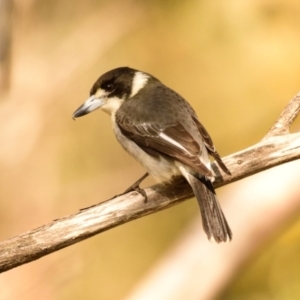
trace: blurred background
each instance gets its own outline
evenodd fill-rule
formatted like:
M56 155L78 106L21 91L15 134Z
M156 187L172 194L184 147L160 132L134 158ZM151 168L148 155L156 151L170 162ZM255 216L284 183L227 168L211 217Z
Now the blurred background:
M75 213L80 209L103 201L123 191L145 172L142 167L124 152L114 138L109 117L98 111L74 122L70 115L87 99L92 84L104 72L120 66L129 66L152 74L186 98L196 110L200 119L210 133L220 154L225 156L250 146L262 139L287 103L300 89L300 2L295 0L231 0L227 1L207 0L172 1L112 0L58 0L0 0L0 240L7 239L66 215ZM190 200L173 208L121 226L28 264L0 275L0 299L101 299L110 300L125 299L159 259L168 252L195 219L200 220L196 200ZM215 299L300 299L300 223L298 210L293 213L270 234L261 237L260 246L229 275ZM289 169L279 169L270 182L272 169L251 180L268 182L257 186L253 181L236 183L217 190L221 204L234 197L240 183L247 198L257 201L262 190L276 204L278 192L273 190L285 178L286 184L280 196L288 204L290 198L298 200L300 189L293 179L300 175L299 164L289 163ZM243 197L239 197L238 214L243 212ZM230 216L229 223L235 224L235 214L224 211ZM300 123L296 121L292 129L297 132ZM142 186L154 184L150 178ZM253 214L253 223L258 215ZM239 228L232 228L235 234Z

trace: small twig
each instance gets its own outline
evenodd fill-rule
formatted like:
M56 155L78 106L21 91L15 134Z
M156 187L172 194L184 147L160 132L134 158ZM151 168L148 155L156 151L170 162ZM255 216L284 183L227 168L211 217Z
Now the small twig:
M0 243L0 273L24 264L88 238L99 233L130 221L175 205L189 198L193 195L189 185L182 179L171 185L158 184L146 189L148 202L144 203L144 197L135 192L128 193L83 210L76 214L56 220L48 224ZM215 187L219 187L275 166L300 158L300 133L287 134L286 130L279 130L283 128L288 128L299 112L300 98L299 93L287 106L278 120L263 140L254 146L224 158L225 163L231 171L232 177L226 174L213 164L216 175ZM279 131L282 135L278 136Z
M266 135L263 140L268 139L275 136L279 136L281 135L288 134L291 125L294 121L298 115L300 111L300 91L288 104L280 115L278 119L273 126Z

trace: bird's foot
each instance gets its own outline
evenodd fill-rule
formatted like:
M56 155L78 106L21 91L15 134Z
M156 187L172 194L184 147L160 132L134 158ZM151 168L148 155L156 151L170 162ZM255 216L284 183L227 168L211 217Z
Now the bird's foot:
M123 194L128 193L134 191L140 194L144 197L144 202L146 203L148 200L147 194L146 194L145 190L139 187L139 185L135 185L133 186L132 186L127 189L126 190Z
M130 192L135 191L142 195L143 196L145 200L144 199L145 204L148 200L145 190L140 188L140 183L150 174L146 173L144 175L128 188L121 194L120 195L116 195L114 198L118 196L120 196Z

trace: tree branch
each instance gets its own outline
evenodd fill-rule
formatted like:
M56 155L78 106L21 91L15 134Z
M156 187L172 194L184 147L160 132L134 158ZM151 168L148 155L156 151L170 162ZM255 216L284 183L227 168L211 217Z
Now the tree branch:
M94 206L82 210L76 214L65 217L0 243L0 273L34 260L88 238L99 233L133 220L175 205L193 196L190 186L184 180L180 179L171 185L159 184L145 189L148 199L147 203L144 203L144 198L136 192L131 192L103 202ZM213 163L213 168L216 174L215 187L219 187L281 164L300 158L300 133L288 134L290 126L300 111L300 92L291 101L286 107L274 125L262 141L242 151L223 158L225 163L231 172L232 176L227 175Z

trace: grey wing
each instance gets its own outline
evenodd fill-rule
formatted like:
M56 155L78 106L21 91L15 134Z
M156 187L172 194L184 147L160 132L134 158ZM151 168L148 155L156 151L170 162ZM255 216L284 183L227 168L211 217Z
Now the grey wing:
M229 175L231 175L230 171L228 169L222 160L218 152L217 152L212 140L210 136L205 128L199 120L193 108L187 102L187 107L189 112L192 117L193 120L197 127L200 134L209 153L216 161L219 166L223 171Z
M197 118L196 116L193 116L193 119L204 141L205 145L208 150L209 154L215 159L219 166L223 171L229 175L231 175L231 173L226 166L222 160L219 154L216 150L214 145L213 144L212 140L207 131Z
M127 122L127 120L121 116L117 114L116 119L117 124L124 135L135 142L138 145L147 153L153 155L163 155L177 160L187 165L201 174L208 176L214 176L210 168L210 162L206 160L208 156L207 153L202 153L206 150L204 146L202 147L185 128L182 124L178 123L166 126L164 128L151 123L145 123L139 124L131 122Z

